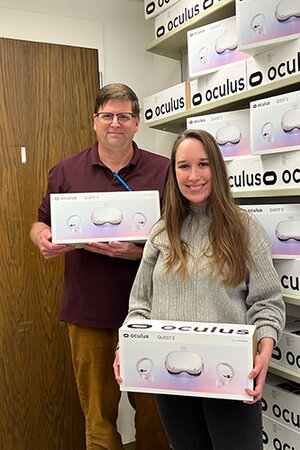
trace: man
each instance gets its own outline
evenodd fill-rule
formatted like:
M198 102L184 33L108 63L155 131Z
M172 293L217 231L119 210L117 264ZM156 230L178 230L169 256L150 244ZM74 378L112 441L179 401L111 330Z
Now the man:
M65 263L64 294L57 318L67 323L71 347L72 357L78 391L86 422L86 444L88 450L100 449L115 450L123 449L121 438L116 428L116 423L120 393L113 372L113 361L118 338L118 329L127 315L129 294L142 254L142 247L129 242L89 243L79 250L70 245L56 245L51 243L50 193L69 192L124 191L127 184L132 190L145 190L158 189L162 198L169 166L169 159L140 149L132 139L138 130L140 119L139 103L136 94L126 85L114 83L101 88L96 98L94 117L94 128L98 141L91 147L63 159L49 171L47 191L39 208L38 222L34 223L30 233L32 241L37 245L45 258L51 258L65 253ZM136 443L136 450L164 450L170 448L163 430L152 395L131 393L127 396L135 409Z

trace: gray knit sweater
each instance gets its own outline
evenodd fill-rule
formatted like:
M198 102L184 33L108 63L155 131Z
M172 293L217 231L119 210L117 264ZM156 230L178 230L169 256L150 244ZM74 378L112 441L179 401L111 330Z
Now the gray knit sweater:
M181 236L188 245L191 256L188 263L188 272L186 281L182 282L179 275L173 271L166 274L165 265L169 242L165 230L155 240L155 246L151 242L151 238L161 226L161 222L157 223L153 228L145 246L142 260L131 292L129 304L129 311L126 321L130 319L143 319L174 320L200 322L239 323L254 324L257 328L257 338L270 337L277 342L283 329L285 317L285 306L282 298L280 282L272 262L271 251L265 231L255 217L249 214L249 232L250 250L256 267L249 271L248 278L242 283L235 287L226 287L221 284L221 278L217 275L212 281L207 264L207 260L203 253L208 245L208 230L210 218L206 213L206 207L200 206L191 208L191 212L183 224Z

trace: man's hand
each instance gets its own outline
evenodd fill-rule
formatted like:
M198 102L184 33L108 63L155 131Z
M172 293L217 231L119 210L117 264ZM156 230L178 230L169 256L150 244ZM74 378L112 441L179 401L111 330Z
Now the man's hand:
M255 403L261 399L263 393L263 389L270 361L272 355L272 351L274 346L274 340L271 338L262 338L259 343L258 348L258 353L255 358L254 367L249 374L249 379L254 379L255 383L254 390L246 389L246 391L249 395L253 396L253 401L244 401L244 403L251 404Z
M139 260L142 256L143 249L135 244L130 242L111 241L107 243L99 242L92 242L82 246L84 249L93 252L112 257L130 260Z
M118 348L115 353L115 357L113 365L114 372L115 378L118 383L120 383L123 381L120 375L120 351Z
M74 246L62 244L52 244L51 240L52 236L51 228L45 224L41 222L36 222L32 227L30 232L30 236L33 242L39 249L45 259L53 258L67 252L74 250Z

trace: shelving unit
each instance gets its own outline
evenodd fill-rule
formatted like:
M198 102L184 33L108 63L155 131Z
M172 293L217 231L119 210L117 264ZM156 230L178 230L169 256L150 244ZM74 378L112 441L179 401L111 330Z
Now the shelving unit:
M300 307L300 297L299 295L295 295L289 294L290 295L285 294L284 293L283 298L285 302L285 303L298 306Z
M257 100L264 97L277 95L298 90L300 85L300 75L296 74L288 78L274 82L213 102L151 122L148 127L155 129L174 133L178 134L186 129L186 119L197 115L217 113L218 112L249 108L250 101ZM231 16L235 14L235 0L223 0L201 14L200 17L196 17L164 36L151 42L146 49L149 52L177 60L182 61L182 55L187 51L187 31ZM295 197L300 195L300 188L286 188L284 189L279 189L233 192L234 197L247 200L249 198L262 198L262 202L266 202L266 197L272 198L277 197L276 202L287 200L291 202ZM280 366L272 361L270 365L269 371L282 377L300 383L300 373L288 369ZM284 295L284 299L287 304L294 305L300 308L300 296L296 295Z
M185 129L186 118L203 114L215 113L221 111L248 108L250 101L265 97L269 92L273 95L295 90L299 88L300 80L300 74L295 76L275 82L238 94L207 104L161 119L151 122L148 127L178 134ZM187 51L187 31L229 17L235 14L235 0L222 0L221 2L213 6L200 14L200 17L197 16L168 33L167 35L153 41L146 47L146 51L181 61L183 52Z
M266 189L262 190L240 191L233 192L233 197L238 198L269 197L279 197L294 196L298 196L300 195L299 190L299 188L292 188L278 189L272 188L272 190L268 190Z
M147 51L166 57L180 61L182 56L182 52L186 50L187 44L186 33L190 30L231 16L235 14L235 0L222 0L220 3L213 6L200 14L200 17L197 16L173 30L165 36L162 37L151 42L146 48Z
M300 383L300 373L298 373L289 369L278 365L272 361L271 362L269 367L269 371L274 374L290 380L295 382Z
M250 101L266 97L269 92L272 96L280 93L284 93L295 90L299 88L300 80L300 75L298 74L294 76L258 87L245 92L230 96L229 97L196 107L180 113L154 121L149 124L150 127L158 130L167 131L179 134L181 132L185 130L186 122L186 118L205 114L218 113L216 112L248 108Z

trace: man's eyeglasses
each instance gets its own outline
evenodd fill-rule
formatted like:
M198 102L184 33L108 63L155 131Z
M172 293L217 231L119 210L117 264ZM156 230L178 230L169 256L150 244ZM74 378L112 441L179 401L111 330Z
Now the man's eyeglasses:
M103 122L105 123L109 123L113 122L114 118L115 116L120 124L125 124L132 120L132 118L136 117L137 116L133 113L129 112L123 112L115 114L111 113L101 112L97 112L99 113L95 113L95 116L100 118L99 119Z

